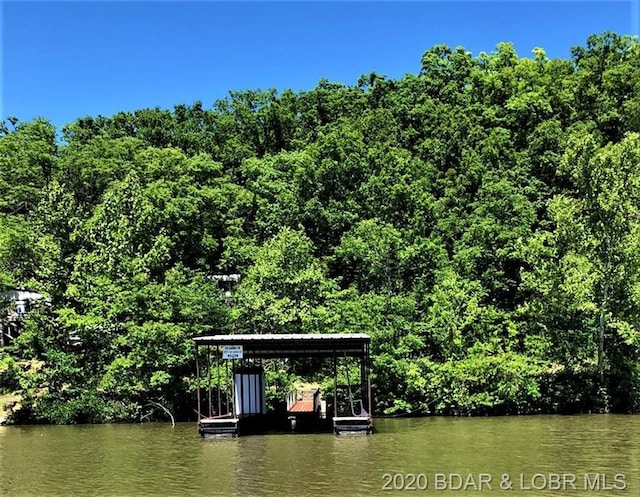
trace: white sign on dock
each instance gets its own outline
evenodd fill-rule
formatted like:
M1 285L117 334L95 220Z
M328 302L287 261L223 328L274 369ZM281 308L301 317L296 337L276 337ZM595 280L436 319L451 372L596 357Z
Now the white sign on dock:
M223 359L243 359L243 345L224 345L223 348L223 356L222 354Z

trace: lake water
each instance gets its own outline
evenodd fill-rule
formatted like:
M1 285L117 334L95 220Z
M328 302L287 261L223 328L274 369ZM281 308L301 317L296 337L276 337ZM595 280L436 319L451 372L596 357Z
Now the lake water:
M235 439L200 439L194 423L166 424L0 427L0 496L368 496L372 495L507 496L640 496L640 416L606 415L472 418L374 419L374 436L336 436L331 434L246 436Z

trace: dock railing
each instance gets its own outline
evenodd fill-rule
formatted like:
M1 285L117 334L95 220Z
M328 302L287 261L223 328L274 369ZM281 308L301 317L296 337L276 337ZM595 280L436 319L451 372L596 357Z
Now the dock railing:
M294 404L296 403L297 399L297 390L293 389L287 393L286 398L287 412L290 411Z

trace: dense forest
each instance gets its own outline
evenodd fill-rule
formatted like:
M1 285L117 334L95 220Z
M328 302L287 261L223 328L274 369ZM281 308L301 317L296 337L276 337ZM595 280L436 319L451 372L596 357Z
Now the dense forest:
M193 417L194 363L192 336L221 333L368 333L372 338L374 407L378 414L504 414L554 412L639 412L640 404L640 42L635 38L604 32L571 49L570 59L549 59L542 48L520 58L510 43L499 44L493 53L476 55L440 44L424 52L418 73L395 80L373 72L350 86L321 80L312 91L238 90L207 108L200 103L81 118L57 131L45 118L24 122L9 117L0 130L0 291L21 287L45 295L47 299L28 313L19 337L0 350L0 394L18 395L12 421L69 423L137 420L146 401L160 402L183 419ZM213 275L240 273L241 279L228 300ZM274 372L269 381L287 381Z

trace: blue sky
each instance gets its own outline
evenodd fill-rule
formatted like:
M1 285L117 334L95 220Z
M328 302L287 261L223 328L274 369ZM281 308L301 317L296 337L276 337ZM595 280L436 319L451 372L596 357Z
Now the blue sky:
M218 2L210 1L188 2L149 1L131 2L61 2L5 1L1 3L2 79L0 117L15 116L24 122L40 115L59 127L80 117L104 115L150 107L173 108L174 104L202 101L206 108L233 90L265 88L311 90L321 78L354 85L360 75L373 71L394 78L419 71L422 52L437 43L464 47L474 54L493 51L499 41L513 42L519 55L528 58L536 45L545 49L550 57L570 57L570 46L584 44L588 35L610 30L623 34L638 34L638 0L604 1L477 1L351 2Z

